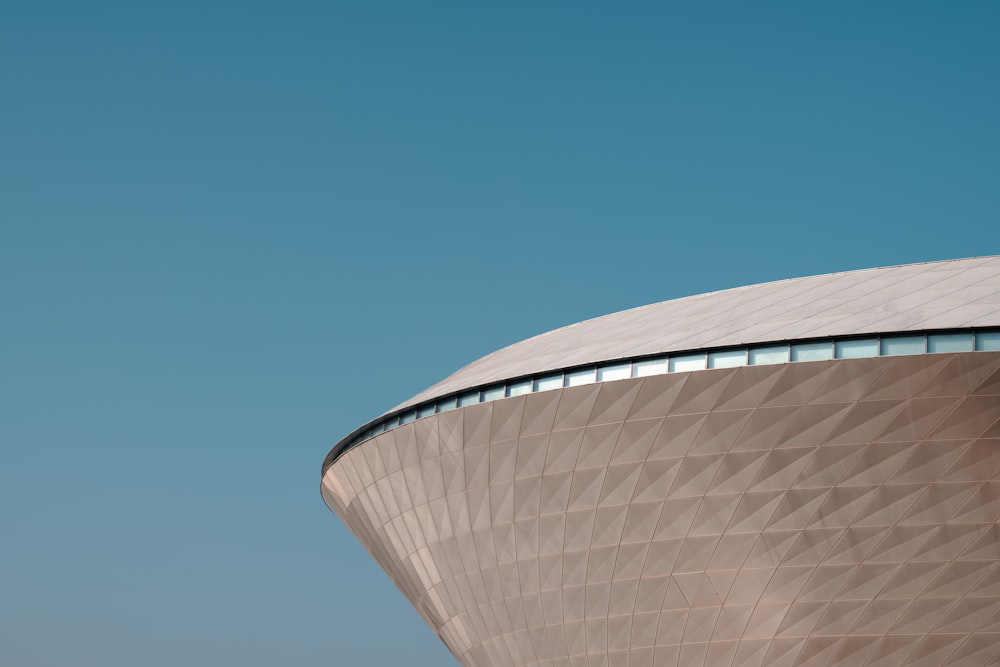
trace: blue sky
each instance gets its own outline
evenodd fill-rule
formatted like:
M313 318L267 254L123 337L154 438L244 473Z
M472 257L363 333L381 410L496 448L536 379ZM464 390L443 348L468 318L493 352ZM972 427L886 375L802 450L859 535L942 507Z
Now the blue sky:
M607 3L576 2L446 3L60 3L8 1L0 12L0 565L0 663L16 665L427 665L454 664L446 650L319 497L319 467L331 444L355 427L478 356L544 330L645 303L748 283L839 270L1000 252L1000 6L996 3Z

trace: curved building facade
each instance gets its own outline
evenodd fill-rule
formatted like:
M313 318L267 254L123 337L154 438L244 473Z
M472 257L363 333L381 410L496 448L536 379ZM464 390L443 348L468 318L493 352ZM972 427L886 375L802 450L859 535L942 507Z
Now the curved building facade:
M518 343L474 362L342 439L323 463L322 494L328 505L342 518L464 666L510 665L664 667L751 665L990 665L1000 656L1000 357L1000 257L986 257L801 278L674 300L583 322Z

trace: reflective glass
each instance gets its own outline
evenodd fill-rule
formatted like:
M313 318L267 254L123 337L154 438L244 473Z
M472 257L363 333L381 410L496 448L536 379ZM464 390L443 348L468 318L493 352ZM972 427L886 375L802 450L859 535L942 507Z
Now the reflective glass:
M806 361L827 360L833 358L833 341L819 341L821 342L797 343L791 345L791 361Z
M744 347L739 349L710 352L708 358L708 368L726 368L747 365L747 352Z
M459 406L466 406L478 403L479 401L479 390L465 393L459 396L458 403Z
M886 336L881 338L881 355L898 355L923 354L926 350L926 344L924 335L893 336Z
M623 379L631 377L631 363L622 363L604 366L598 369L598 381L600 382Z
M511 383L507 385L507 396L513 397L531 393L532 389L532 383L530 379Z
M559 373L538 378L534 380L534 391L544 391L563 387L563 375Z
M787 345L780 345L751 348L749 351L749 363L752 365L760 365L784 363L789 361L789 346Z
M667 372L667 362L666 358L660 358L656 359L647 359L633 362L632 367L632 377L641 377L659 374L663 374Z
M934 334L927 335L927 351L932 353L943 352L965 352L972 351L974 347L974 342L972 332L964 332L962 333Z
M489 387L483 390L481 399L485 402L499 399L505 397L505 388L502 384L497 386Z
M688 371L701 370L706 368L706 353L698 353L685 355L673 356L669 357L669 368L670 372L683 372Z
M836 341L835 346L835 358L853 358L874 357L878 355L878 339L874 338L867 338L863 339L856 339Z
M984 331L974 334L968 330L933 334L902 334L832 341L817 341L721 350L626 362L610 363L600 367L546 375L533 380L527 379L467 392L458 397L454 396L423 405L374 425L360 435L358 439L366 439L414 420L462 406L556 388L659 374L716 368L803 361L872 357L882 355L920 354L926 352L938 353L1000 350L1000 331Z
M565 386L577 386L592 383L596 381L596 369L590 368L592 369L578 370L565 373Z
M448 398L442 399L437 402L437 412L443 412L457 408L457 398L453 396Z
M978 332L976 335L976 351L1000 351L1000 332Z

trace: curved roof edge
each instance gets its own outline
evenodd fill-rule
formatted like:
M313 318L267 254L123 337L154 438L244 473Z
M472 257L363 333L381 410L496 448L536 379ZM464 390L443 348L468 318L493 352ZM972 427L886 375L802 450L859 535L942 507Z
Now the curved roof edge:
M769 282L692 295L612 313L551 330L500 349L474 361L383 414L389 414L439 396L506 379L590 363L703 348L744 345L762 342L896 331L961 328L1000 325L1000 256L984 256L838 272Z

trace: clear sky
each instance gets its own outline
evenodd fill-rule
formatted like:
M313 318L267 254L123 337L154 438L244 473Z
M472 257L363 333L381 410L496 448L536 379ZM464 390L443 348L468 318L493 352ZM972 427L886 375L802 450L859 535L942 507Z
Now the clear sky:
M440 642L319 497L320 465L331 445L355 427L479 356L544 330L645 303L748 283L838 270L1000 253L1000 2L593 3L589 2L53 2L5 0L0 18L0 664L31 666L455 665Z

